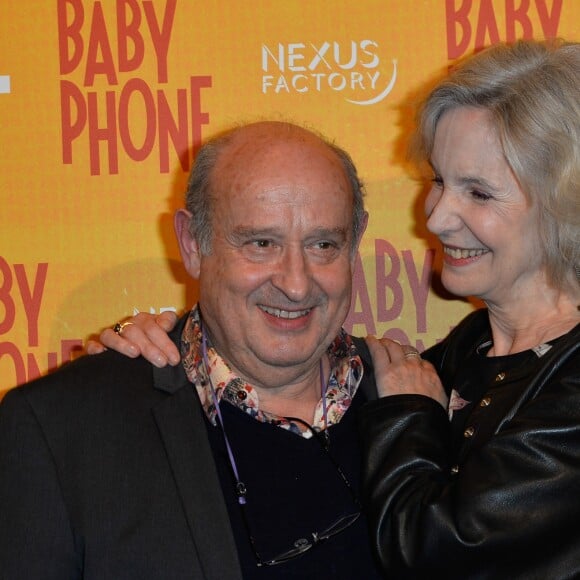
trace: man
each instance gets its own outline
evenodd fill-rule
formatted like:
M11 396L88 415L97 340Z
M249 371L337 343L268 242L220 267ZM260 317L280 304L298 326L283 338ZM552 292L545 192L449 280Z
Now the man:
M340 329L349 308L354 259L368 219L356 170L347 154L309 131L288 123L262 122L238 128L205 145L197 156L188 187L186 208L175 213L175 229L186 271L199 282L200 302L177 326L171 337L179 345L183 364L158 369L141 358L131 360L113 352L82 358L51 375L8 392L0 405L0 578L12 580L34 578L180 579L291 578L378 578L359 501L360 455L355 414L374 384L363 341L351 338Z

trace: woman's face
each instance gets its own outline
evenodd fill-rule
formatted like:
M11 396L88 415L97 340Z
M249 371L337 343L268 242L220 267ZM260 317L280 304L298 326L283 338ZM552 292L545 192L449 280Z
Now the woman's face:
M428 229L438 237L442 244L444 253L442 282L449 291L458 296L475 296L491 304L507 306L510 302L530 295L543 279L542 252L539 236L539 218L537 205L524 193L505 159L497 133L486 110L473 107L458 107L445 113L438 122L430 161L434 174L433 184L425 202Z

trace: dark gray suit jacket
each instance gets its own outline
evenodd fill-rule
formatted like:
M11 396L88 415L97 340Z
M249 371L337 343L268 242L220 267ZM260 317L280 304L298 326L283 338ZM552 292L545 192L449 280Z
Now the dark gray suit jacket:
M8 392L0 406L0 576L1 580L130 579L180 579L234 580L242 578L234 542L198 399L181 366L157 369L142 359L129 359L111 351L101 355L81 358L46 377Z

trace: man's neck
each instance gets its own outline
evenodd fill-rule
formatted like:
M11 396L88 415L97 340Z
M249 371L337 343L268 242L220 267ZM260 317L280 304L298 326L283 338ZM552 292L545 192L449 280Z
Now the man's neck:
M313 423L316 408L322 396L322 389L319 378L317 373L316 379L297 385L292 385L275 389L264 388L262 389L257 389L259 396L261 409L269 413L284 417L295 417L304 421L310 425Z

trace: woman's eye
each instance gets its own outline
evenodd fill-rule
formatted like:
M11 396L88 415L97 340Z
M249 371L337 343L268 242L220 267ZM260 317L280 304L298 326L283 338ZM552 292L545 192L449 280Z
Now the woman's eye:
M480 201L486 201L492 198L491 197L491 196L487 194L477 190L472 190L471 193L472 197Z

